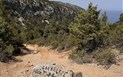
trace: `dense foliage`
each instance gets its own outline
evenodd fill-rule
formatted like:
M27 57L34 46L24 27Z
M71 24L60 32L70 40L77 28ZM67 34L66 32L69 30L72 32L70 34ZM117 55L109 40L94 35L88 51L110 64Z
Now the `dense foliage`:
M97 6L92 6L92 4L90 3L87 10L85 11L80 11L80 12L75 19L70 25L69 27L70 33L73 37L72 38L76 37L77 43L74 43L77 48L76 51L74 51L71 53L69 58L70 58L77 62L78 63L85 63L92 62L93 59L96 59L96 61L103 65L109 65L113 63L116 63L116 59L115 58L116 56L114 52L113 53L111 49L108 48L115 47L117 48L120 47L122 48L123 44L123 26L122 15L121 13L120 18L118 22L113 24L107 22L107 17L105 12L101 15L103 16L99 16L101 11L97 10Z
M0 1L0 57L1 61L7 61L4 59L10 58L14 55L19 53L20 49L20 47L22 47L24 43L29 43L48 46L52 46L53 48L57 48L60 52L60 50L74 48L75 50L70 54L70 58L79 63L82 63L91 62L91 58L95 57L96 60L102 64L106 64L115 63L114 60L115 55L109 50L104 48L110 47L114 45L122 47L123 45L123 15L121 14L118 22L113 24L107 22L107 17L105 11L101 16L100 14L100 10L97 10L97 6L93 6L92 3L90 3L87 10L79 9L81 8L75 7L67 6L62 3L53 2L45 1L48 3L41 4L39 0L40 6L36 5L32 5L34 4L29 0L22 6L18 3L10 2L9 5L6 1L8 0L4 0ZM79 8L76 11L75 8ZM38 7L42 6L42 8Z
M3 61L4 62L8 60L8 59L12 59L12 55L17 54L20 52L19 46L20 47L21 47L23 43L20 38L19 33L19 28L17 28L17 25L13 22L7 22L5 17L3 16L3 12L4 8L2 7L2 3L0 0L0 61Z
M100 13L101 12L97 10L97 7L93 7L91 3L88 7L87 11L80 11L80 12L73 22L70 25L70 32L73 36L77 37L78 41L79 39L77 46L78 44L78 49L81 50L84 48L86 51L90 52L97 48L98 47L103 47L101 46L106 45L107 40L105 39L108 37L108 33L110 29L109 24L107 22L107 17L105 13L100 17L99 18Z
M52 45L54 49L55 48L56 48L63 44L61 43L65 38L68 35L69 31L68 26L70 22L72 22L78 9L82 9L76 6L75 8L70 6L67 6L62 3L63 4L57 4L54 2L50 2L46 0L21 0L23 1L17 0L1 0L0 3L0 60L3 61L7 61L7 59L12 57L12 56L17 54L20 53L20 49L23 45L25 43L35 43L41 45ZM78 8L77 11L76 8L77 8Z

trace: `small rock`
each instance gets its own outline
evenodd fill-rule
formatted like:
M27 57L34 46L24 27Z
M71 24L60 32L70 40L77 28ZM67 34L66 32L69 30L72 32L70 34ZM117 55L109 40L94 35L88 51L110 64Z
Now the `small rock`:
M30 66L34 66L32 63Z
M27 62L30 63L30 61Z
M77 73L75 77L83 77L81 72L80 72L78 73Z
M24 71L27 72L29 72L29 70Z

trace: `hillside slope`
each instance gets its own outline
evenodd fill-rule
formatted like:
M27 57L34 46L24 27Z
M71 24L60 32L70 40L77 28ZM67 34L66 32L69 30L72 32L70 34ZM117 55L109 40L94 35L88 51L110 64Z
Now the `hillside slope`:
M77 6L69 4L70 5L64 4L66 3L52 1L44 0L2 0L3 2L3 4L4 8L5 6L4 11L6 15L8 11L9 13L7 14L11 16L12 17L14 18L12 19L18 19L19 22L24 23L20 25L23 26L24 26L25 23L25 26L34 26L38 25L42 26L40 25L45 22L49 24L50 24L54 23L55 25L60 26L60 24L57 24L60 23L62 23L63 26L63 23L62 21L67 22L65 23L71 23L69 22L73 21L74 17L76 16L78 11L80 10L84 10L83 9ZM53 22L53 20L56 21L54 20L58 21L58 23L56 24ZM66 25L67 26L69 24L66 24ZM30 23L31 25L28 24ZM9 19L11 19L10 17ZM68 20L65 20L66 19ZM32 21L34 22L31 22ZM39 21L41 22L38 22Z
M20 51L20 47L23 47L23 45L21 44L29 42L38 44L43 45L51 45L60 46L57 44L61 44L60 42L64 40L69 33L69 29L68 28L69 24L73 21L78 12L78 10L83 10L83 9L73 5L67 5L63 3L58 2L54 2L46 0L0 0L0 60L5 62L6 60L7 59L14 55L19 53ZM79 9L76 9L77 8Z

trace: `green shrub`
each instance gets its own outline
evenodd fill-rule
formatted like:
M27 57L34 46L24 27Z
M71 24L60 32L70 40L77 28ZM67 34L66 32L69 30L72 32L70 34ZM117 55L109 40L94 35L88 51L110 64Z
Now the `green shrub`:
M84 51L80 51L76 52L78 51L74 51L69 55L69 59L71 59L75 62L80 64L87 63L91 63L91 57L88 55L90 54L88 54Z
M116 56L112 51L111 49L103 49L101 50L97 52L96 51L95 57L96 61L100 63L98 64L105 65L109 65L117 63L116 62L116 57L115 59Z
M50 44L52 45L52 49L56 49L59 45L59 42L58 41L54 41Z
M123 46L122 46L117 49L121 52L119 53L123 53Z
M35 38L37 39L30 40L26 43L33 44L38 44L40 46L45 45L45 40L42 38Z
M119 20L122 21L123 21L123 12L121 15L120 13L120 17Z
M14 53L15 49L12 45L8 45L5 50L9 55L10 56L12 56Z

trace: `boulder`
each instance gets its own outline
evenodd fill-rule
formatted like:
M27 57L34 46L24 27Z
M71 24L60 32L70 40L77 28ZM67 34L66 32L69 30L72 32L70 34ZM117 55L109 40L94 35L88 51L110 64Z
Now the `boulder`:
M45 63L47 64L41 64L34 67L32 73L32 77L73 77L73 72L74 71L70 70L65 69L65 67L60 65L54 64L56 63L49 64ZM80 77L79 75L78 77Z
M77 73L75 73L71 70L66 69L64 66L56 64L57 63L45 63L38 65L34 67L32 73L32 77L83 77L81 72Z

